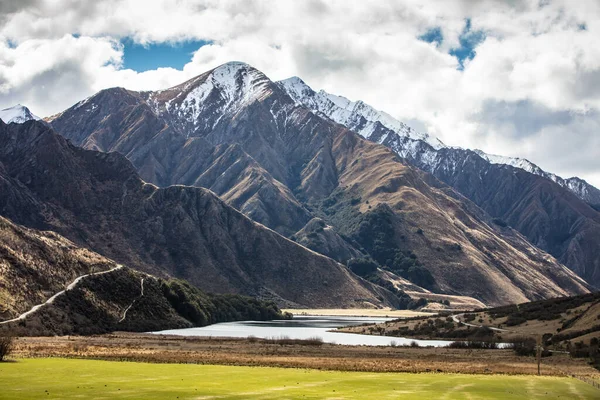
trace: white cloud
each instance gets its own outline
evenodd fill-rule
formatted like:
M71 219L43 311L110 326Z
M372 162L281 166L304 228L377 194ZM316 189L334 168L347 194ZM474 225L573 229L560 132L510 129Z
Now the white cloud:
M123 86L133 89L156 89L172 86L224 62L235 60L247 61L275 80L298 74L313 87L365 101L401 119L415 122L451 145L482 148L489 152L528 157L544 168L566 176L579 175L600 186L598 134L600 101L600 48L596 43L600 29L600 3L594 0L514 1L386 1L374 2L339 0L205 1L178 1L108 0L85 2L74 0L4 1L0 7L0 94L0 107L19 102L29 105L38 114L47 115L59 111L104 87ZM128 36L141 43L189 40L208 40L213 44L200 48L183 70L166 68L140 73L119 68L123 53L116 40ZM458 62L448 51L459 46L466 19L470 18L472 31L484 31L486 38L477 48L475 59L465 62L464 72L457 70ZM419 35L439 26L445 40L438 46L418 40ZM514 107L528 104L527 112L491 112L490 106ZM555 117L576 114L566 121Z

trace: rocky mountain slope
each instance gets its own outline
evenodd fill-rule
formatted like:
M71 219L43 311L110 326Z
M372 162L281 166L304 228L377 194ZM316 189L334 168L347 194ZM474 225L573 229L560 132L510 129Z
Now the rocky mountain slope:
M31 309L34 305L42 303L53 294L61 290L79 276L99 271L105 271L115 267L115 263L91 251L77 247L71 242L53 232L42 232L18 226L4 218L0 217L0 320L5 320L13 318Z
M281 304L315 307L331 307L376 305L383 303L401 306L392 294L359 279L341 264L307 249L252 221L226 204L207 189L176 186L160 189L141 180L130 163L119 153L101 153L76 147L41 123L31 120L24 124L0 124L0 214L28 227L55 231L76 243L138 270L159 275L182 278L207 291L221 293L241 293L275 300Z
M385 145L417 167L432 174L474 202L502 224L507 223L528 238L530 242L553 255L594 286L600 286L600 229L600 214L588 204L600 204L600 191L579 178L564 179L544 171L527 160L490 155L482 152L449 147L427 134L420 134L390 116L359 101L355 102L322 91L315 92L298 78L291 78L278 83L295 101L308 107L315 112L355 131L372 141Z
M488 304L500 304L588 291L586 284L549 255L540 251L511 229L493 224L490 217L474 204L434 178L405 163L389 149L366 140L344 127L318 115L295 101L280 87L259 71L243 63L228 63L173 88L156 92L133 92L117 88L103 91L48 119L56 130L77 145L92 149L121 152L130 159L143 178L157 185L184 184L208 187L247 215L285 235L298 231L297 239L310 235L312 226L304 226L317 216L333 229L335 249L314 246L317 250L341 259L360 253L369 255L401 275L421 280L437 291L474 297ZM383 227L386 237L378 237Z
M182 281L161 279L125 268L91 251L78 247L68 240L53 232L43 232L25 228L0 217L0 322L0 332L7 331L21 335L54 335L103 333L117 330L142 331L201 326L211 323L238 320L261 320L284 317L274 303L267 303L241 296L229 295L208 295Z

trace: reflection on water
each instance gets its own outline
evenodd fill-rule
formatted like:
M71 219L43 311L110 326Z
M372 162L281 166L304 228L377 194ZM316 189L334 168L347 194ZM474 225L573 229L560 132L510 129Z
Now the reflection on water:
M191 328L161 331L152 333L187 336L236 337L244 338L250 336L261 338L276 338L284 336L294 339L304 339L320 337L324 342L347 345L386 346L394 343L398 345L406 345L413 341L412 339L394 337L352 334L329 331L344 326L354 326L367 323L384 322L391 318L359 317L323 317L297 316L290 320L260 321L248 321L221 323L199 328ZM422 346L444 346L451 342L435 340L414 340Z

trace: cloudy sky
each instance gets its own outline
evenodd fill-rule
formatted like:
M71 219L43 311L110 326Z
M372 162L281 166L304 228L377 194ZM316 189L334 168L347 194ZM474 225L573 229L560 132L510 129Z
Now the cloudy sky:
M288 1L164 0L1 0L0 5L0 109L18 103L28 105L35 114L47 116L60 111L103 88L117 86L138 90L167 88L230 60L245 61L275 80L297 75L313 87L367 102L422 131L427 131L450 145L481 149L491 153L529 158L543 168L566 177L577 175L600 187L600 0L383 1L321 0Z

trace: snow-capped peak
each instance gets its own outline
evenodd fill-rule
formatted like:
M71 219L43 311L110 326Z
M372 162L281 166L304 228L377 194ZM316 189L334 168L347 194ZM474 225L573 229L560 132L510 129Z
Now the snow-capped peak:
M301 104L326 117L351 129L364 137L381 143L385 138L386 133L382 133L380 128L382 127L398 135L424 141L434 148L439 149L446 146L438 139L433 137L426 133L417 132L407 125L384 112L376 109L362 101L352 101L342 96L333 95L322 90L316 92L298 77L292 77L278 82L279 86L283 88L295 102Z
M166 118L172 126L177 128L188 136L195 136L197 132L211 131L219 122L224 115L235 113L245 105L270 95L272 82L261 72L244 62L228 62L177 86L164 90L149 93L147 101L157 114Z
M264 74L247 64L242 62L229 62L214 69L210 74L209 78L212 85L218 88L231 100L236 99L242 101L246 101L258 97L264 92L270 81Z
M14 123L23 123L30 120L40 120L40 118L33 114L31 112L28 108L20 104L14 106L0 110L0 118L3 122L7 124Z
M279 81L278 80L277 84L284 89L293 100L299 103L298 99L309 99L314 97L315 93L302 79L296 76L295 76Z

